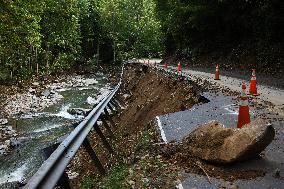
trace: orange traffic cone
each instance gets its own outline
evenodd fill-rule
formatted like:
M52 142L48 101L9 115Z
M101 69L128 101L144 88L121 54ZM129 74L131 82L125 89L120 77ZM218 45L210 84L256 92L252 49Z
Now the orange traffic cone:
M167 69L168 67L167 63L165 63L164 68Z
M219 73L219 65L217 63L216 67L215 76L214 80L220 80Z
M243 82L242 86L242 90L240 100L240 104L238 118L237 128L242 128L243 125L250 123L250 118L248 102L248 98L246 94L246 86Z
M257 96L258 95L257 92L257 88L256 84L257 86L256 75L256 70L254 69L252 69L252 77L250 83L250 87L249 92L252 96L253 95Z
M177 67L179 73L181 70L181 65L179 61L178 65L178 69Z

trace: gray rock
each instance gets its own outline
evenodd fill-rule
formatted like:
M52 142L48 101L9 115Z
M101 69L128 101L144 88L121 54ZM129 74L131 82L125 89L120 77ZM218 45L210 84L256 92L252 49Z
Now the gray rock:
M91 111L89 109L77 108L70 108L72 109L68 109L67 112L72 115L80 115L85 116Z
M5 125L9 122L8 121L7 119L0 119L0 125Z
M226 128L215 120L199 127L183 139L183 147L187 152L207 161L219 163L228 163L245 160L256 156L260 154L272 141L275 135L275 131L272 125L268 125L265 121L259 119L246 125L241 129Z
M94 105L98 103L98 101L96 99L89 96L86 101L89 105Z
M11 141L9 140L5 140L4 145L8 147L11 145Z
M0 147L0 155L4 155L6 150L2 149L1 148L1 144Z
M8 126L7 128L10 132L11 131L13 130L12 126Z
M51 90L50 93L52 95L56 94L57 93L53 90Z
M44 90L41 94L46 97L47 97L52 93L50 91L46 89L47 90Z
M0 155L3 155L7 153L5 152L9 150L9 147L6 145L0 145Z
M39 83L37 82L32 83L33 86L39 86Z
M28 92L29 90L29 93L35 94L33 93L36 93L36 90L32 88L29 88Z
M99 82L95 79L86 79L83 81L85 84L85 86L93 85L98 83Z
M21 141L20 143L16 138L11 138L10 141L10 146L14 148L20 146L21 145Z
M4 144L0 145L0 149L7 149L8 148L7 145L2 145Z
M131 96L128 94L124 94L123 97L125 100L129 99Z

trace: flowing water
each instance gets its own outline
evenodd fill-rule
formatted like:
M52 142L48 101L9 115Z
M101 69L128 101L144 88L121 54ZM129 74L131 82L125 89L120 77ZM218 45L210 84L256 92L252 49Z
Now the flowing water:
M73 88L65 90L61 90L60 94L65 98L58 103L45 109L44 111L33 114L27 114L23 115L19 118L13 118L8 121L13 124L19 135L18 139L20 142L20 146L15 149L12 153L6 156L0 156L0 188L17 188L18 183L32 176L44 161L42 150L43 149L55 143L57 139L71 132L73 128L72 125L82 119L82 116L73 116L66 111L70 108L85 108L89 109L93 107L85 102L88 97L90 97L97 99L105 95L109 90L105 88L106 84L106 80L103 78L97 78L98 84L91 86L82 88Z

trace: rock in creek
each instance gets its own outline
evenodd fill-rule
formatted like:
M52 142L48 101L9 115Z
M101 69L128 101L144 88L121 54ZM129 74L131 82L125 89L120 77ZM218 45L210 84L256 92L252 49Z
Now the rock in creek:
M42 96L48 97L51 93L50 91L46 89L46 91L45 89L42 93Z
M32 84L32 85L37 87L38 86L41 84L39 82L35 82L33 83Z
M95 79L86 79L83 81L85 84L85 86L93 85L98 83L99 82Z
M259 119L246 125L241 129L226 128L221 124L216 121L212 121L206 124L199 127L182 140L182 148L187 151L187 154L192 154L200 158L211 162L222 163L232 163L232 162L245 160L256 156L266 148L273 140L275 135L275 131L272 125L268 125L265 121Z
M68 109L67 112L72 115L78 115L87 116L87 114L91 111L89 109L77 108L70 108L72 109Z
M87 104L91 105L95 105L99 103L98 100L97 100L94 98L89 96L86 101L87 103Z
M7 119L0 119L0 125L5 125L9 122L8 121Z
M7 140L6 140L1 143L0 144L0 155L2 155L6 154L13 149L19 147L21 144L22 143L15 138L11 138Z

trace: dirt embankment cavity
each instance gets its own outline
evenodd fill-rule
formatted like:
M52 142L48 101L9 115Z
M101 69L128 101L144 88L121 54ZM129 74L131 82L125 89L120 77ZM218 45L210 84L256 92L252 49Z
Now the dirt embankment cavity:
M166 76L148 67L134 64L132 65L127 65L125 69L125 73L123 77L122 95L127 103L127 108L121 115L119 124L122 126L127 127L128 131L131 132L136 129L148 123L157 116L175 112L184 110L189 109L195 104L202 102L203 98L199 95L197 91L197 87L192 82L191 86L187 81L180 81Z

